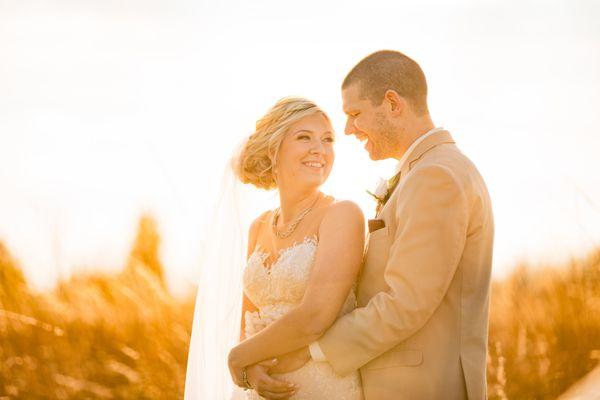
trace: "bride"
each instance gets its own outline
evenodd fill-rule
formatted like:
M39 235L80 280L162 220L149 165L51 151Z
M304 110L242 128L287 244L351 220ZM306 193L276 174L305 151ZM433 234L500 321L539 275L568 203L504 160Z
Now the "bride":
M246 141L235 163L234 171L239 180L265 190L278 189L280 207L265 212L253 221L249 229L246 267L243 273L243 292L240 343L230 351L228 359L229 370L235 384L245 389L245 399L340 399L359 400L363 398L358 371L342 377L335 374L328 363L311 361L307 346L320 337L337 318L353 309L355 302L353 289L361 264L364 242L364 218L358 206L348 201L338 201L319 190L329 176L334 160L334 133L327 115L312 102L301 98L284 98L278 102L257 122L255 131ZM186 399L198 399L193 380L188 366ZM192 337L190 360L195 357ZM199 334L195 323L193 336ZM204 363L202 368L212 368Z

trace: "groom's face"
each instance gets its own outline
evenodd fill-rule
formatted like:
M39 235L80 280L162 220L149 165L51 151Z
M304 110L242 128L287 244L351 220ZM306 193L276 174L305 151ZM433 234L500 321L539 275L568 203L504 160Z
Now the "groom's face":
M375 105L368 99L361 96L359 84L352 84L342 91L343 110L347 117L347 119L344 131L346 135L354 135L360 142L365 142L364 146L372 160L380 160L393 157L395 153L396 144L398 136L385 110L385 101L379 105Z

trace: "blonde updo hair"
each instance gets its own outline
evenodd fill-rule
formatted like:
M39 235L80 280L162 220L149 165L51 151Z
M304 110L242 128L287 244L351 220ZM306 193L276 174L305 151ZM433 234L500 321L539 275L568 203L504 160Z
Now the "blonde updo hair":
M312 101L297 97L286 97L281 99L261 118L257 121L255 130L248 138L242 147L240 152L234 161L234 171L241 182L251 184L258 188L269 190L277 188L276 180L274 175L273 168L277 163L279 149L285 135L293 124L306 117L316 114L321 114L328 119L327 115Z

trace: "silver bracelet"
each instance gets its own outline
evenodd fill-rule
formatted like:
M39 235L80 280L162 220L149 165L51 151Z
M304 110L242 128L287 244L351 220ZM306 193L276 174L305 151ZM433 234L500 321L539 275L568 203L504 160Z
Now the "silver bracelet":
M252 387L248 380L247 373L247 367L244 367L242 370L242 382L244 386L244 390L248 390L253 388Z

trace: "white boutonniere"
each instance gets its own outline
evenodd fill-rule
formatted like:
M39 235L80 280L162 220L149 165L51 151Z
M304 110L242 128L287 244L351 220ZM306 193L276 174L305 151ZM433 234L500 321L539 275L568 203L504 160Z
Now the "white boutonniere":
M387 180L380 178L379 179L377 186L374 192L367 190L367 193L373 197L377 202L377 211L381 208L389 198L399 181L399 173L393 177L391 179Z
M388 193L388 181L382 178L379 178L378 183L374 191L373 192L369 191L366 191L379 202L381 202L385 201L385 199Z
M380 177L378 183L377 181L377 186L375 189L375 193L373 193L378 200L382 201L387 197L389 189L387 180Z

